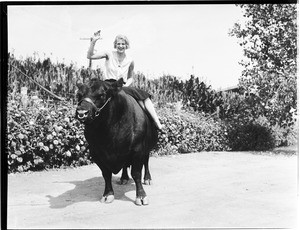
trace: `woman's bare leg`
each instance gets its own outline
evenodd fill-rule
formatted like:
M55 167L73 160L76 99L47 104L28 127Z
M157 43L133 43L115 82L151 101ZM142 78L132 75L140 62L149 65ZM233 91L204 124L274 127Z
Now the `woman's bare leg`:
M142 100L138 101L137 101L141 107L145 110L146 110L145 106L144 101L140 101Z
M160 122L157 114L153 104L151 100L148 97L144 102L143 100L144 107L149 113L153 119L158 129L161 130L163 126L162 125ZM143 101L139 101L140 104Z

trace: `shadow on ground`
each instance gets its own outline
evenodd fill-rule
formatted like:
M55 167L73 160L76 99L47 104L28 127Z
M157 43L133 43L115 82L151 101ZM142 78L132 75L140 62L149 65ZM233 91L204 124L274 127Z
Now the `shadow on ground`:
M105 187L105 183L103 177L96 177L82 181L74 181L58 182L54 182L53 186L55 186L55 183L67 183L74 184L75 188L67 191L60 195L56 197L49 195L45 196L49 199L50 207L54 209L59 208L64 208L75 203L84 202L100 202ZM133 202L135 202L124 194L131 191L135 191L135 184L131 178L126 185L122 185L118 184L119 178L113 176L112 182L115 195L115 199Z

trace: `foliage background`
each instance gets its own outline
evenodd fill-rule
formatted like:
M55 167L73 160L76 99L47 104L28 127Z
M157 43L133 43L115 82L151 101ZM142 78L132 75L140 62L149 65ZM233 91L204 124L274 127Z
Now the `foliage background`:
M269 150L275 147L294 143L296 131L292 127L288 129L277 126L272 126L266 117L262 116L257 120L250 116L252 110L251 103L255 103L250 97L233 93L216 92L193 76L185 82L179 81L174 76L165 76L152 81L146 79L143 74L136 74L136 86L147 90L153 94L159 116L166 127L165 133L160 133L158 146L151 154L156 155L165 155L205 151ZM56 76L57 83L48 85L49 89L61 96L65 96L66 100L62 102L54 99L34 85L29 83L17 70L9 73L10 79L19 83L8 89L7 125L7 140L8 166L9 172L18 172L83 165L92 163L83 133L83 126L74 117L76 104L74 87L69 87L65 81L75 82L78 80L87 82L89 75L78 74L82 72L87 73L91 70L76 70L71 66L56 65L51 63L49 70L45 70L43 66L29 58L25 60L17 60L11 55L9 64L18 63L18 67L27 73L31 73L39 83L47 86L48 78L44 79L44 73L51 79L51 74L61 73L66 68L66 76L73 76L68 78ZM100 70L91 73L90 77L94 76L102 77ZM23 86L28 87L28 95L20 93Z
M278 125L286 127L293 123L293 115L291 111L295 111L297 107L297 4L242 4L237 6L243 10L245 19L247 19L245 24L236 23L230 33L231 36L235 36L238 40L244 51L244 59L240 63L244 68L240 81L240 86L247 92L255 95L258 113L257 112L256 117L262 114L268 118L272 125Z

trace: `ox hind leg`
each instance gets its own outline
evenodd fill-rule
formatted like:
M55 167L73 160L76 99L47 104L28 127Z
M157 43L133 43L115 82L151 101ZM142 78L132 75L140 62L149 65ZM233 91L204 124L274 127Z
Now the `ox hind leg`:
M144 183L145 185L149 185L152 184L151 180L152 180L149 169L149 164L148 166L149 160L149 155L148 155L145 160L144 165Z
M151 185L152 183L152 181L151 174L150 174L148 162L149 162L149 158L148 156L144 163L144 184L147 185ZM124 166L122 170L122 174L120 179L121 180L117 182L121 185L125 185L129 182L129 178L127 168L129 167L125 166Z
M119 184L124 185L126 185L128 183L129 179L127 168L129 167L125 166L124 166L122 170L122 174L120 179Z
M142 175L141 171L142 171L143 164L144 163L139 161L132 164L131 174L133 179L134 179L136 186L136 197L135 204L140 206L143 205L148 205L148 199L142 185L142 180L141 182Z

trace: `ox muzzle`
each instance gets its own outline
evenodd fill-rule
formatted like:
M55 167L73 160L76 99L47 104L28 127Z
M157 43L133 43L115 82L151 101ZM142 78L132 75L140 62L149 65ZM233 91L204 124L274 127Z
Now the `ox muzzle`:
M76 118L81 121L82 121L88 118L89 112L89 110L77 110L76 113Z
M83 98L78 104L75 117L81 122L83 123L87 123L92 122L95 118L99 116L101 112L111 99L112 98L108 98L102 107L98 108L90 98Z

